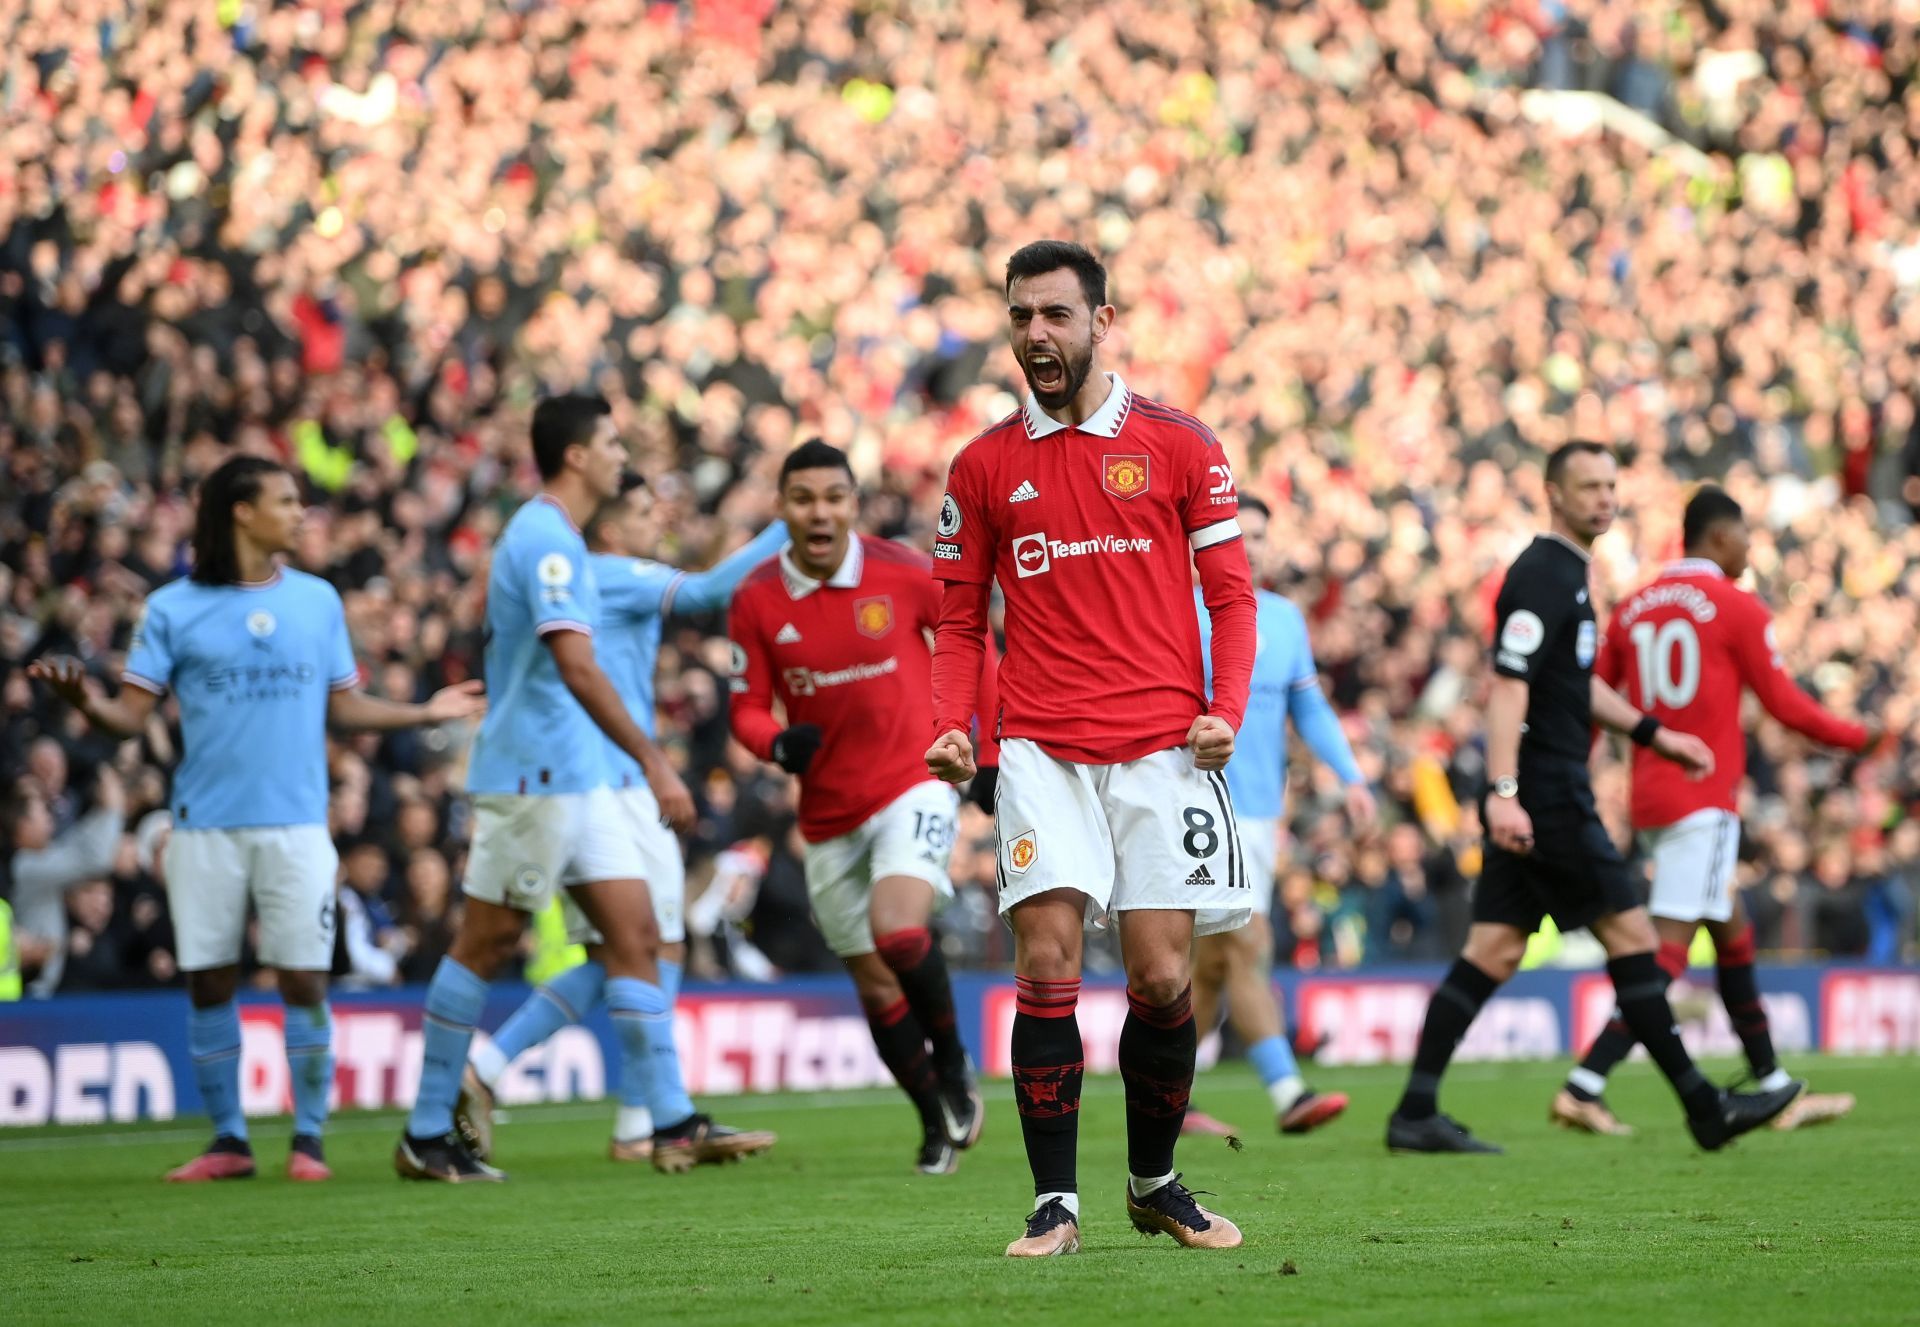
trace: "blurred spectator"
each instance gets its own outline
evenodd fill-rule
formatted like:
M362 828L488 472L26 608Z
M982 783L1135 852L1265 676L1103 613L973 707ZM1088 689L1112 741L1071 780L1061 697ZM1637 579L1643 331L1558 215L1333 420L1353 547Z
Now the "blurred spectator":
M94 808L56 838L53 817L40 785L30 777L16 782L7 819L11 828L9 873L14 918L29 995L48 996L60 988L68 956L68 889L84 883L99 882L112 870L124 823L125 795L119 776L109 767L100 768L95 786ZM89 921L97 917L98 894L83 899ZM106 885L107 918L112 914L112 886ZM29 959L29 953L42 955L37 967Z
M339 976L337 983L342 989L360 989L397 984L401 975L401 960L410 948L409 938L395 922L385 898L389 885L390 867L386 851L377 842L361 841L351 844L343 857L341 882L338 892L338 933L345 952L347 971Z
M1875 715L1906 736L1920 717L1920 114L1911 98L1920 34L1901 6L1687 0L1209 5L1143 0L1067 8L1010 4L488 5L485 0L223 7L0 3L7 53L0 102L0 534L0 747L43 782L57 831L79 811L59 764L120 759L137 801L154 805L178 746L169 703L124 757L93 749L22 675L32 655L60 649L115 677L144 594L183 572L192 483L236 449L284 458L316 504L296 563L339 586L370 689L405 699L478 673L487 547L535 481L521 441L538 392L590 384L606 393L659 502L667 560L702 566L745 539L781 454L803 435L847 447L867 487L866 529L924 543L951 452L1019 398L1002 335L1001 259L1037 234L1082 238L1109 258L1120 317L1107 351L1134 389L1195 411L1222 435L1243 488L1274 503L1282 589L1304 607L1328 685L1391 823L1418 824L1427 856L1469 877L1484 759L1476 738L1493 576L1544 518L1533 460L1573 436L1620 448L1626 515L1597 550L1594 593L1604 607L1675 552L1686 485L1718 479L1754 516L1754 567L1791 667L1838 709ZM1909 736L1875 762L1820 760L1768 723L1754 737L1753 798L1780 809L1748 863L1764 945L1798 951L1840 939L1878 952L1914 945L1907 855L1864 867L1847 836L1862 823L1897 835L1920 804L1920 753ZM752 936L783 969L819 960L786 831L791 792L725 741L724 645L677 627L661 645L660 735L703 802L693 868L742 839L770 845ZM1281 951L1305 966L1455 949L1465 892L1415 890L1346 836L1304 767L1291 789L1306 876L1282 876ZM467 833L459 742L439 732L334 745L335 829L408 863L402 928L440 926L446 904L414 897L413 868L437 850L456 876ZM1004 962L999 921L970 893L948 917L956 953ZM1797 897L1811 845L1839 839L1845 883Z

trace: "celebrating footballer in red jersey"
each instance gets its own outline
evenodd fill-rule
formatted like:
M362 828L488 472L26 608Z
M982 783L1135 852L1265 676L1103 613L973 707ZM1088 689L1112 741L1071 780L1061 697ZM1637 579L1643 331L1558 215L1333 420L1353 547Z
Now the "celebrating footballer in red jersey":
M1135 394L1097 361L1113 320L1103 265L1080 245L1041 241L1015 253L1006 268L1011 344L1031 391L1023 408L974 440L954 459L934 550L936 575L947 583L934 662L936 733L927 766L949 781L970 777L977 761L968 733L991 583L998 581L1005 601L1006 651L1000 674L1000 778L997 801L1000 905L1016 936L1017 1007L1012 1044L1016 1096L1037 1196L1024 1236L1008 1246L1009 1257L1066 1254L1078 1249L1077 1122L1084 1057L1075 1015L1085 916L1108 917L1118 928L1131 1006L1118 1051L1128 1107L1128 1216L1141 1231L1169 1233L1187 1247L1234 1247L1238 1228L1200 1206L1173 1173L1173 1151L1187 1107L1196 1050L1187 961L1193 936L1236 928L1251 917L1251 892L1222 770L1245 707L1255 649L1255 608L1247 558L1239 537L1235 479L1217 439L1193 417ZM1197 566L1213 630L1214 699L1208 702L1191 578Z
M853 534L858 497L845 453L816 440L794 450L783 463L779 489L792 547L751 573L732 600L730 626L734 652L732 731L754 753L801 777L800 818L810 903L821 933L854 978L878 1051L921 1114L924 1138L916 1165L925 1174L949 1174L981 1131L984 1110L956 1027L949 978L929 925L936 896L951 898L947 864L955 832L957 799L952 787L931 777L919 753L932 719L930 634L938 621L940 594L924 555L892 542ZM971 794L989 806L997 756L990 731L982 731L982 768ZM983 713L991 713L995 692L991 645L975 654ZM784 728L771 709L777 695L787 720Z
M1763 1089L1789 1081L1776 1059L1753 971L1753 931L1733 886L1741 833L1735 803L1746 770L1746 736L1741 723L1742 694L1750 688L1776 720L1822 744L1858 752L1878 746L1878 730L1836 717L1799 689L1782 665L1769 612L1760 599L1735 584L1747 568L1749 537L1741 507L1723 491L1709 486L1692 497L1684 516L1685 557L1620 604L1610 623L1595 673L1664 726L1704 739L1714 754L1714 771L1697 781L1645 749L1635 748L1632 769L1632 824L1652 858L1654 877L1649 908L1661 937L1659 961L1674 978L1684 971L1695 930L1704 922L1717 945L1719 991ZM1631 1132L1612 1115L1601 1098L1609 1071L1630 1051L1634 1040L1615 1017L1554 1101L1553 1118L1568 1127L1609 1134ZM1846 1114L1854 1100L1846 1094L1803 1094L1774 1121L1785 1129Z

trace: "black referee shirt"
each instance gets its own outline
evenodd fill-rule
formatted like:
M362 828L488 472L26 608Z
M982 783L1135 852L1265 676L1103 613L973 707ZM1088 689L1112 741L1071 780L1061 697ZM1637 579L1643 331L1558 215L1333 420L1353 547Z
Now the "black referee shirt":
M1494 666L1497 673L1529 683L1529 704L1519 753L1523 766L1543 761L1557 765L1568 761L1585 771L1591 744L1591 674L1599 638L1588 586L1589 554L1557 534L1539 535L1511 566L1498 597Z

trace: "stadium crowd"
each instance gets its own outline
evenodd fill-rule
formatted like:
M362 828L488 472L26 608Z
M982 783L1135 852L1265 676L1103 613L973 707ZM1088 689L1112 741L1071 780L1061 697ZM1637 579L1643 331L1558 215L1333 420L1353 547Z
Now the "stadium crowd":
M1763 950L1895 957L1913 948L1920 872L1920 523L1920 168L1915 0L1513 0L1026 4L1012 0L333 3L0 0L0 122L12 148L0 162L0 701L7 780L1 859L33 992L174 982L160 866L171 731L106 746L26 680L29 658L70 651L112 679L146 592L182 572L192 484L235 448L286 459L314 502L298 563L340 587L369 689L410 699L477 672L486 549L535 481L523 441L537 394L588 385L606 394L664 511L663 559L703 566L773 517L772 469L801 436L847 447L867 487L865 527L925 547L952 451L1016 403L997 265L1023 239L1070 235L1104 253L1121 313L1108 353L1135 389L1196 412L1224 438L1245 488L1271 500L1286 561L1278 586L1306 608L1328 687L1388 815L1375 836L1352 835L1333 779L1300 757L1276 918L1284 963L1338 966L1454 953L1477 866L1484 644L1498 569L1544 518L1534 460L1573 437L1621 448L1626 512L1595 566L1603 606L1674 554L1687 484L1723 481L1756 520L1754 567L1796 671L1836 710L1880 716L1900 741L1869 762L1819 756L1766 723L1756 729L1744 881ZM787 781L728 741L719 622L671 623L662 653L662 732L700 800L691 893L707 882L705 971L806 970L832 962L807 920ZM459 785L466 732L342 739L331 756L349 972L364 984L425 979L448 942L469 822ZM970 819L957 852L947 942L958 962L1002 962L986 823ZM1624 824L1624 766L1606 760L1601 798Z

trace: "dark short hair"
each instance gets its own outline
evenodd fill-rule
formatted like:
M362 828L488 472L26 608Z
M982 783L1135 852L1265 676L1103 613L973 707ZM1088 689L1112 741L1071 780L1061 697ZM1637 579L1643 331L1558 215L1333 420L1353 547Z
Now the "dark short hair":
M570 394L545 398L536 406L531 427L532 448L538 471L542 479L552 479L563 471L565 453L571 446L584 445L590 441L599 419L613 413L610 403L600 395Z
M1238 495L1238 509L1242 511L1254 511L1271 521L1271 507L1263 499L1248 493L1243 492Z
M837 469L847 473L849 480L853 478L849 460L845 452L819 439L812 439L793 449L783 460L779 474L779 487L784 490L790 476L796 471L820 469Z
M1588 440L1580 440L1567 443L1550 454L1545 465L1545 483L1560 484L1563 480L1567 466L1576 455L1614 456L1613 450L1605 444Z
M1715 525L1727 521L1743 521L1744 513L1739 503L1722 489L1711 484L1701 487L1687 503L1683 518L1683 544L1686 549L1695 549Z
M200 486L192 540L193 562L190 577L196 584L229 585L241 580L234 531L233 509L240 503L253 503L258 497L267 475L291 473L282 464L262 457L243 455L229 459L207 476Z
M647 486L644 477L632 470L623 472L618 493L600 503L591 515L583 528L582 533L590 547L597 547L599 543L599 532L605 524L617 518L626 511L626 498L635 490Z
M1093 253L1082 245L1067 241L1043 240L1027 244L1018 250L1007 260L1005 285L1009 295L1014 282L1065 268L1073 271L1078 278L1090 309L1098 309L1107 303L1107 275L1105 267Z

